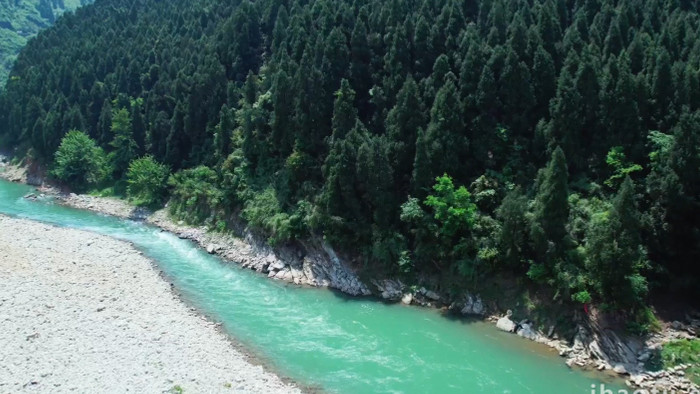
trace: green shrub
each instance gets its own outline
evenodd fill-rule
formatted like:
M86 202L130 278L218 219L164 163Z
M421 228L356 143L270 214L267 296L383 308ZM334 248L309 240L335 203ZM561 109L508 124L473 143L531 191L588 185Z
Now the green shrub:
M303 200L298 203L295 210L290 214L283 211L277 198L274 188L269 187L254 195L251 200L247 201L242 212L242 216L248 223L253 228L264 233L269 237L268 240L273 245L285 242L298 237L305 232L308 226L308 220L311 210L311 204Z
M151 206L162 202L165 196L167 188L167 182L170 172L167 166L159 163L150 155L132 161L129 166L127 173L127 195L138 205Z
M527 273L528 277L535 282L540 283L545 282L549 274L547 269L544 264L535 263L531 263L530 267Z
M694 339L690 340L686 339L681 339L670 342L664 345L661 351L661 357L664 369L676 366L680 364L691 364L691 366L686 372L687 377L696 384L700 384L700 339Z
M627 331L633 334L641 336L648 334L650 332L659 332L662 330L662 326L650 307L641 307L635 311L628 321L627 324Z
M200 166L192 169L183 170L175 174L170 177L168 183L172 188L171 197L170 212L175 216L193 223L201 223L213 217L216 211L220 207L223 197L223 193L218 186L218 177L216 172L208 167L204 166Z
M56 152L51 175L63 182L79 191L84 191L88 186L97 184L104 180L109 171L106 156L103 150L89 136L82 132L77 130L71 130L64 136L58 149Z
M572 295L572 300L579 303L584 304L590 303L592 299L592 298L589 292L585 290L582 290Z

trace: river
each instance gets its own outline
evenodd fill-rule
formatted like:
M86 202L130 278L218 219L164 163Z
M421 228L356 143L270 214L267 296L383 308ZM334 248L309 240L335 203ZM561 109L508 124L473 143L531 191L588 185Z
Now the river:
M351 298L328 290L304 288L275 281L208 255L190 242L144 224L64 207L48 200L32 201L22 198L33 188L0 180L0 213L103 234L131 242L156 263L187 302L215 321L221 322L227 333L275 370L305 385L336 393L580 393L599 392L599 385L604 382L607 388L619 387L619 381L600 382L601 376L570 370L554 352L510 334L498 331L489 323L447 318L434 310L382 303L369 298Z

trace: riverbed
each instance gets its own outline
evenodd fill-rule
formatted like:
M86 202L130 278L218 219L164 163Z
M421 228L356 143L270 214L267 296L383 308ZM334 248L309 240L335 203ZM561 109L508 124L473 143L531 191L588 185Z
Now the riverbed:
M591 387L601 384L601 375L590 375L566 367L555 353L509 334L494 330L492 326L479 321L447 319L436 311L383 303L364 298L349 298L331 291L300 287L273 281L207 254L189 242L144 224L64 207L49 201L29 201L21 197L32 190L26 186L0 181L0 213L38 220L62 226L87 230L130 242L163 271L186 302L213 320L221 323L226 332L268 363L271 368L306 385L340 393L390 392L547 393L591 393Z
M247 356L232 347L226 335L181 302L147 259L125 242L79 230L55 227L28 220L10 218L0 215L0 325L0 341L3 345L0 355L0 392L135 392L154 393L181 390L191 392L217 392L229 389L239 392L264 393L293 393L299 391L259 365L250 364Z

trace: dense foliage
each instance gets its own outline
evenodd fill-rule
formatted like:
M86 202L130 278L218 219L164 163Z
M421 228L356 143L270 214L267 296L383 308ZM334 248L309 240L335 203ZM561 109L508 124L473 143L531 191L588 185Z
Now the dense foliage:
M155 161L152 156L146 156L135 160L130 163L127 174L127 194L137 205L152 206L162 202L167 193L167 183L170 172L166 166Z
M21 48L34 36L41 30L53 24L57 17L66 11L73 10L80 6L92 2L92 0L8 0L0 2L0 88L4 85L14 61Z
M0 98L0 130L39 159L50 160L67 130L82 129L109 151L116 179L122 177L132 159L147 154L178 172L170 179L172 213L224 229L233 217L240 217L278 243L320 235L366 268L416 278L438 275L446 286L475 286L482 277L506 272L552 288L559 300L600 303L632 311L645 301L649 288L663 283L680 291L698 293L700 250L700 18L696 0L390 0L315 0L203 1L104 0L65 17L31 43L18 58L5 93Z
M63 181L79 190L84 190L91 185L93 186L101 182L106 176L108 166L106 156L102 148L97 146L96 142L83 132L75 130L71 130L66 134L56 152L55 157L54 164L51 174L58 179Z

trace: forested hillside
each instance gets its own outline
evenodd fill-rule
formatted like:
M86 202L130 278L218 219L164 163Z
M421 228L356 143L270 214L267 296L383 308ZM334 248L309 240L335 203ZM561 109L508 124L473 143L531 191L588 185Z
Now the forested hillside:
M134 200L149 204L167 201L173 214L226 231L232 217L240 217L275 244L323 235L335 248L354 258L366 273L401 276L412 284L423 278L438 278L445 292L478 287L483 279L505 273L553 289L558 301L605 304L610 309L642 311L650 293L671 289L687 296L698 295L700 267L700 17L697 0L669 0L315 0L203 1L104 0L62 19L22 51L0 104L0 126L6 143L19 146L32 157L55 166L54 175L80 189L122 184Z
M53 24L56 18L64 12L69 10L73 10L82 5L92 2L92 0L5 0L0 3L0 87L4 86L8 75L16 56L29 39L36 35L39 31Z

